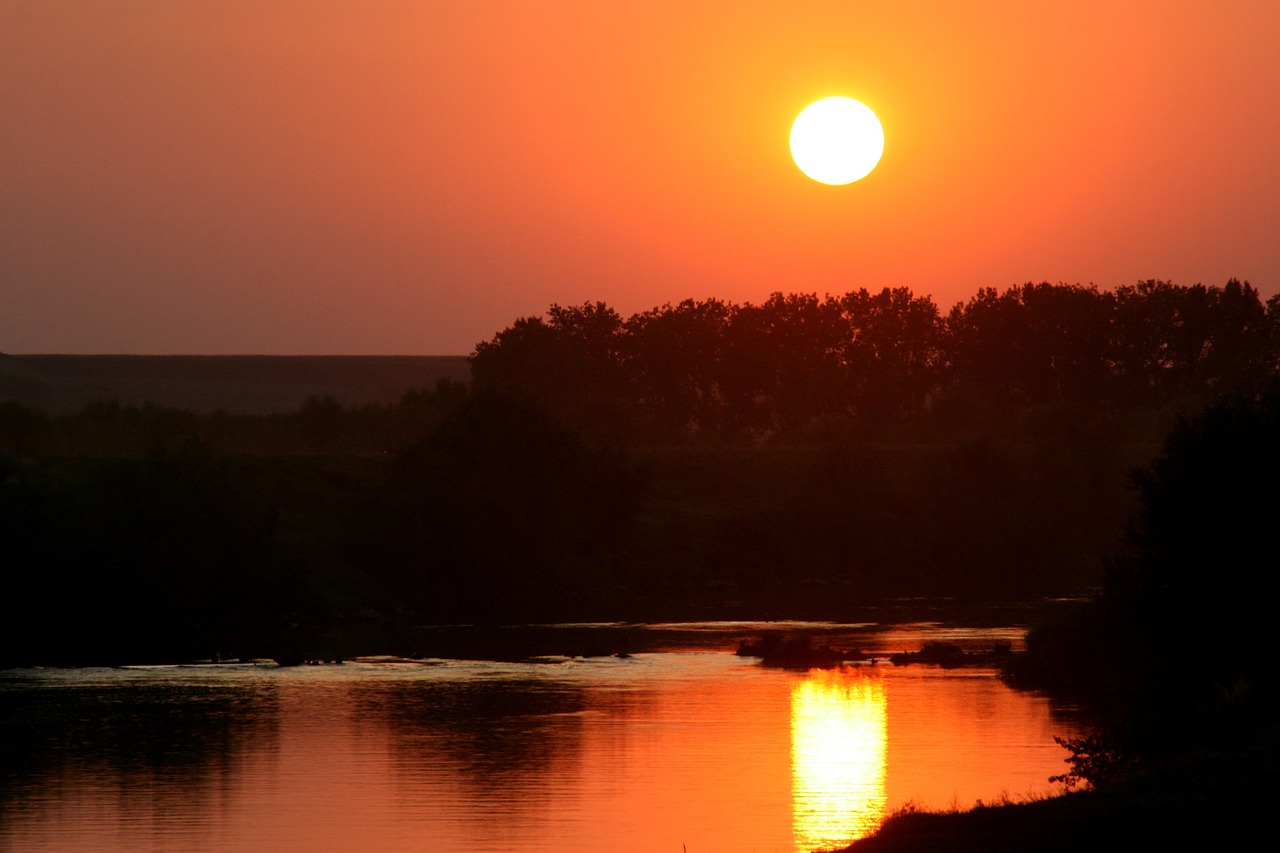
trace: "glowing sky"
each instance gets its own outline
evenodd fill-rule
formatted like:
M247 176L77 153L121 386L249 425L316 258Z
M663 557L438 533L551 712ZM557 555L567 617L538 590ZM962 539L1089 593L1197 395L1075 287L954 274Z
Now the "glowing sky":
M518 317L558 304L605 300L625 315L688 297L760 302L775 290L823 293L906 285L945 309L982 287L1046 280L1114 287L1148 278L1221 285L1231 276L1249 280L1269 297L1280 287L1280 3L1181 0L1030 2L734 2L569 0L0 0L0 352L464 354ZM810 101L836 93L860 99L880 115L888 142L872 175L845 188L820 185L799 174L787 152L791 120Z

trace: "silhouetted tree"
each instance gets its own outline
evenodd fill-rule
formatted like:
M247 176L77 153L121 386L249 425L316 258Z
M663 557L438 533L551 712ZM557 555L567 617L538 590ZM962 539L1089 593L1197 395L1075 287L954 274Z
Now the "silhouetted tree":
M1180 398L1206 400L1218 395L1261 391L1276 373L1277 318L1264 307L1255 288L1232 278L1223 288L1199 286L1181 287L1157 280L1117 289L1115 369L1120 381L1120 392L1126 399L1161 405Z
M904 289L860 290L821 299L813 293L774 293L761 304L685 300L624 319L601 302L575 307L552 306L545 318L525 318L477 347L472 359L474 386L525 394L581 429L619 435L636 416L672 437L699 433L724 436L794 434L828 418L879 425L917 417L940 395L954 413L968 400L1008 421L1026 407L1065 404L1080 410L1186 408L1228 392L1257 391L1280 369L1280 300L1264 306L1255 288L1233 279L1222 288L1149 281L1111 291L1081 285L1029 283L1003 291L985 288L941 318L933 301Z
M12 401L0 401L0 448L16 456L29 451L46 442L51 431L50 419L44 413L24 407Z
M722 429L726 402L724 382L728 325L732 307L719 300L710 299L705 301L685 300L674 306L668 304L633 316L626 321L626 363L639 409L665 434L718 432Z
M97 463L58 472L22 468L0 482L0 537L7 549L1 568L5 590L4 653L18 662L69 664L173 661L216 654L256 654L268 652L277 622L290 607L290 591L276 560L273 517L243 494L224 464L194 446L181 451Z
M383 578L408 608L434 618L504 621L567 615L620 582L611 575L613 549L628 527L639 483L618 454L587 450L572 431L552 421L543 410L532 403L488 390L475 393L454 417L397 456L383 491L374 501L354 539L358 559L371 574Z
M1274 486L1280 476L1280 388L1258 397L1233 397L1217 402L1200 414L1182 419L1169 436L1158 459L1134 476L1140 503L1129 538L1130 549L1118 558L1100 596L1067 619L1029 634L1027 657L1012 674L1028 684L1055 687L1086 699L1101 723L1093 735L1071 743L1079 777L1096 782L1127 768L1169 756L1181 749L1245 741L1274 720L1277 683L1271 639L1271 602L1265 584L1275 567L1274 527L1280 505Z
M848 406L859 415L880 421L918 415L941 380L944 355L941 322L936 306L929 297L916 297L906 288L885 289L873 295L864 289L849 293L837 300L829 299L832 310L838 312L837 355L842 371Z
M527 397L555 411L561 418L607 442L626 432L625 412L630 398L623 365L623 321L616 311L601 302L572 307L552 305L546 318L524 318L488 342L480 343L471 357L472 385L479 389L497 390Z
M1276 565L1275 522L1280 516L1280 498L1274 485L1280 481L1280 394L1275 391L1260 397L1233 397L1217 402L1201 414L1181 420L1166 441L1162 455L1149 467L1134 475L1140 502L1131 535L1133 554L1116 573L1110 593L1144 614L1153 636L1169 641L1194 624L1214 641L1187 649L1179 657L1188 664L1203 665L1216 681L1227 683L1237 677L1252 677L1269 668L1272 657L1268 641L1271 606L1259 592Z
M1210 331L1207 349L1203 356L1204 383L1215 394L1253 393L1262 389L1274 373L1274 335L1271 321L1256 289L1246 283L1232 278L1219 290L1211 289Z
M735 424L743 429L786 431L799 428L821 413L834 411L841 385L836 353L838 330L833 314L812 294L773 294L761 305L743 304L732 312L728 332L729 366L724 379L724 389Z
M562 392L560 376L556 372L564 360L564 348L556 331L540 317L527 317L516 320L514 324L498 333L492 340L478 343L470 359L472 383L475 388L522 394L534 399L550 401L556 400Z
M1092 287L1028 283L1000 294L988 287L967 302L952 309L947 321L948 349L954 381L978 384L992 390L1007 403L1037 403L1061 399L1092 403L1107 391L1110 355L1112 297Z

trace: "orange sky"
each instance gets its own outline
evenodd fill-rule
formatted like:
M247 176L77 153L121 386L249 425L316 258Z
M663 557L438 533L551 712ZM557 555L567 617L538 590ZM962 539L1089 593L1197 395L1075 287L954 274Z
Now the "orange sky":
M518 318L560 304L605 300L625 315L688 297L760 302L775 290L825 293L903 285L947 308L983 287L1046 280L1114 286L1148 278L1222 285L1231 276L1249 280L1268 297L1280 288L1280 5L1271 0L1006 2L611 2L607 0L0 0L0 352L461 354ZM790 120L808 102L833 93L859 98L880 114L888 141L880 167L857 184L833 188L803 178L787 153Z

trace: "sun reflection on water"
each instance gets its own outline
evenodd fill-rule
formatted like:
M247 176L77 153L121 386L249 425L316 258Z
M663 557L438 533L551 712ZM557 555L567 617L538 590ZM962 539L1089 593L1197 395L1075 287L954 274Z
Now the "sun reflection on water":
M886 784L887 704L883 681L849 670L814 671L793 686L791 696L792 806L796 850L829 849L868 835L878 826L886 811Z

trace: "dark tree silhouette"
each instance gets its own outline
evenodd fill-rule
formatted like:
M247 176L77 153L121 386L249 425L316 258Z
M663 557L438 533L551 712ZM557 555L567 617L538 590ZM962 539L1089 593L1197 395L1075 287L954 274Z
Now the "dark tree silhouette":
M1270 668L1271 654L1267 641L1271 607L1261 592L1275 571L1278 550L1273 529L1280 512L1276 483L1280 482L1280 394L1274 391L1260 397L1233 397L1217 402L1200 415L1181 420L1166 441L1162 455L1149 467L1134 475L1141 503L1131 535L1133 554L1114 579L1114 594L1145 615L1153 636L1170 639L1192 626L1206 631L1211 641L1188 648L1181 658L1190 665L1203 665L1216 681L1225 684L1238 677L1253 677Z
M941 381L944 356L941 319L936 306L929 297L915 297L907 288L885 289L873 295L864 289L828 301L839 315L839 329L836 347L845 387L854 412L877 421L894 420L919 414Z
M556 372L565 359L564 347L556 330L540 317L520 318L511 326L498 333L492 340L479 343L470 359L472 385L479 389L492 389L509 392L518 392L534 399L553 401L562 393Z
M383 491L376 495L354 539L356 558L369 573L384 580L401 603L419 614L435 618L493 622L562 616L580 611L583 601L612 592L621 579L613 576L612 551L627 529L640 483L617 454L586 449L573 431L552 421L542 409L529 402L491 391L475 393L456 415L424 439L408 447L397 456Z
M99 463L58 473L19 470L0 481L0 541L5 542L5 558L0 566L5 589L3 654L20 663L70 664L173 661L222 654L238 656L269 653L275 633L295 602L276 558L273 517L245 495L231 477L225 465L197 446L174 452Z
M768 434L799 431L827 415L854 416L881 423L919 414L940 380L943 358L940 317L931 299L914 297L907 289L885 289L874 295L863 289L840 297L775 293L761 305L688 300L637 314L624 321L602 302L575 308L552 306L546 318L524 318L477 347L471 359L474 387L516 392L534 399L577 427L589 429L599 423L601 408L618 417L641 417L650 436L655 427L669 436Z
M1059 399L1094 404L1108 389L1107 373L1110 359L1112 295L1076 285L1027 284L998 295L994 289L982 289L973 299L952 309L948 319L948 348L954 381L974 383L992 390L1007 401L1017 403L1040 403Z
M1134 476L1140 502L1129 538L1130 550L1118 558L1101 595L1067 619L1041 628L1028 635L1028 655L1011 673L1026 684L1052 687L1085 699L1099 717L1096 733L1071 743L1078 777L1094 782L1190 748L1242 743L1273 724L1277 698L1269 580L1276 568L1274 526L1280 510L1275 484L1280 476L1280 387L1260 396L1237 396L1217 402L1198 415L1182 419L1169 436L1158 459Z
M793 430L805 424L818 413L834 410L841 383L835 355L836 326L832 315L813 294L774 294L760 306L748 304L739 307L731 315L729 338L731 369L726 378L726 391L738 425L746 429Z
M710 299L703 301L686 300L674 306L669 304L632 316L626 323L626 362L639 409L647 414L661 435L704 432L719 433L724 427L727 336L731 307L722 301Z
M12 401L0 401L0 452L10 452L16 457L45 443L51 431L51 425L49 419L44 413L24 407Z

